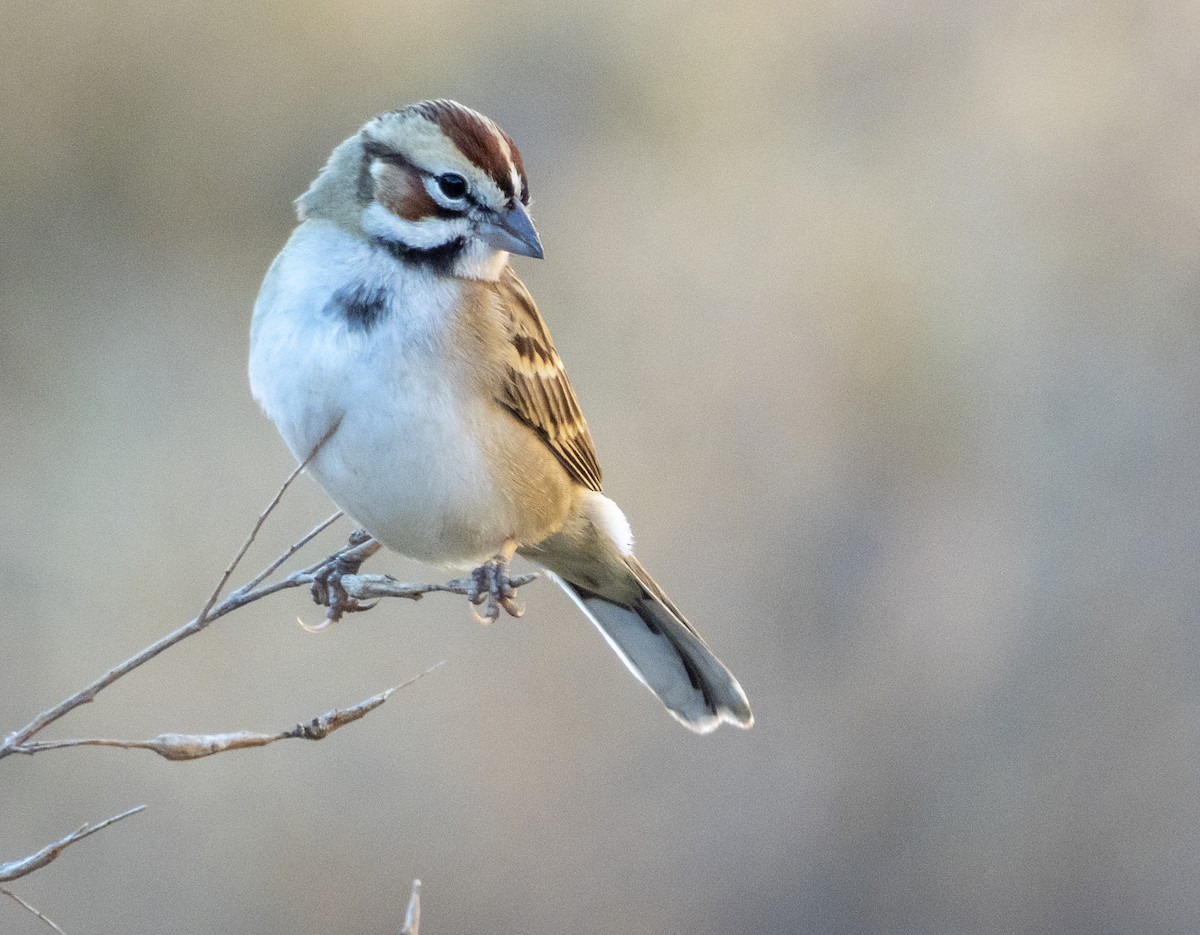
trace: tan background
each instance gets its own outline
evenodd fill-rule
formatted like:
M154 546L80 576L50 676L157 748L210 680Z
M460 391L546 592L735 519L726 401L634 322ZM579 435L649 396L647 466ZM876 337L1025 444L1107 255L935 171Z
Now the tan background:
M274 729L378 691L444 658L447 666L332 739L173 765L145 753L75 750L0 763L0 858L23 855L81 822L145 801L148 812L84 844L15 888L75 935L90 933L395 933L412 876L425 878L427 933L1186 932L1200 930L1200 646L1197 573L1200 10L1195 4L826 2L641 4L298 2L7 2L0 3L0 569L0 730L11 729L191 615L291 463L249 398L244 373L248 315L261 275L293 224L289 206L333 146L374 113L426 96L453 96L495 117L522 146L548 259L517 262L548 318L589 417L612 493L633 519L644 559L743 681L760 723L699 739L676 727L551 585L529 588L527 619L478 628L459 599L390 604L319 637L295 625L318 614L295 592L231 618L126 680L47 735L149 736L162 730ZM331 510L308 481L268 528L248 572ZM42 932L35 919L0 900L0 932ZM419 579L437 575L390 558L374 566Z

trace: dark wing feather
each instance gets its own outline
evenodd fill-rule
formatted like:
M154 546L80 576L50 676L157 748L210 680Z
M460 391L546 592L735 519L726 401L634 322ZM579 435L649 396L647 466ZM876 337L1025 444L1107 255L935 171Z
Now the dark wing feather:
M601 491L601 471L585 419L547 329L529 292L509 267L495 285L501 310L509 327L509 346L506 353L506 378L498 401L538 433L577 482L595 491Z

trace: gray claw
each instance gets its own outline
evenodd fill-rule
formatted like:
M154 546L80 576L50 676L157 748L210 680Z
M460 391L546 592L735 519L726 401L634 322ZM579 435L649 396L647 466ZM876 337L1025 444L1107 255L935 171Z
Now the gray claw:
M365 559L348 557L340 552L329 557L325 562L314 574L311 591L314 602L328 608L325 619L330 623L337 622L344 614L369 610L378 602L363 605L347 593L342 583L343 576L357 574ZM360 538L366 533L351 534L350 545L358 545L367 539Z
M482 614L472 609L473 614L478 622L486 625L496 621L499 617L501 609L514 617L523 616L524 608L515 601L515 589L511 583L508 570L508 562L500 558L493 558L474 570L471 577L472 583L466 596L472 605L486 604Z

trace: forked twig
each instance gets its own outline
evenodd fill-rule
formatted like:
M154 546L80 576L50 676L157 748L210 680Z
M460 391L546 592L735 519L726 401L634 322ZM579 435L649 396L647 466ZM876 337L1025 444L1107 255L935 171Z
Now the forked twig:
M34 736L75 709L94 700L101 691L171 647L233 611L282 590L313 585L329 562L340 560L353 572L379 545L356 540L330 558L301 569L272 584L262 584L290 558L343 515L339 510L316 526L241 587L220 601L220 596L270 514L275 510L288 488L337 429L336 423L285 481L258 518L196 617L164 636L0 740L0 760L17 752L28 755L47 750L81 746L103 746L150 750L170 760L191 760L231 750L263 746L285 739L319 740L382 705L392 694L444 664L439 663L407 681L345 709L333 709L289 729L272 734L243 731L219 734L162 734L147 740L130 741L93 738L53 741L31 741ZM404 584L388 576L347 574L337 581L349 598L370 600L385 597L405 597L416 601L425 593L442 591L467 595L473 582L464 578L444 584ZM146 808L140 805L101 822L85 824L76 831L26 857L0 864L0 883L19 879L51 863L70 845ZM403 932L407 935L419 935L419 881L415 881ZM12 899L57 932L63 933L56 923L11 891L0 885L0 895ZM512 580L516 588L538 576L528 575Z
M327 560L313 564L269 585L261 584L289 558L343 515L340 510L320 523L240 588L230 593L224 601L219 601L219 596L265 522L292 483L338 428L336 423L286 480L257 519L250 533L223 573L216 587L196 617L108 671L84 688L39 714L25 726L7 735L0 744L0 760L15 753L28 753L57 746L28 743L32 737L76 708L93 701L99 693L127 674L183 640L201 631L216 620L235 610L282 590L312 585ZM349 597L358 600L370 600L385 597L401 597L417 600L424 594L441 591L467 595L472 583L460 578L445 584L405 584L385 575L346 575L340 582ZM334 558L360 558L379 546L372 541L353 543L336 553ZM537 575L527 575L512 579L514 588L529 583Z
M240 562L252 544L266 520L278 505L287 490L293 482L303 471L340 427L342 418L338 418L317 442L307 456L298 465L281 486L273 498L259 515L248 536L225 570L209 598L196 618L202 625L208 619L207 615L214 605ZM264 579L276 567L286 559L286 555L263 574ZM302 546L306 540L302 540L292 551Z
M145 809L145 805L139 805L108 819L99 822L86 824L76 831L24 858L0 864L0 883L8 882L22 877L51 863L67 848L73 844L121 820Z
M192 760L232 750L260 747L285 739L321 740L336 730L360 718L381 705L395 693L445 664L444 660L404 682L345 709L333 709L286 730L275 733L240 731L216 734L198 734L164 733L146 740L125 740L90 738L29 742L17 752L31 754L47 750L86 746L99 746L126 749L146 749L172 761Z
M255 522L250 534L224 572L212 594L196 618L152 644L134 656L110 670L87 686L36 717L24 727L8 735L0 745L0 759L17 752L30 738L74 709L93 700L98 693L122 677L185 638L201 630L217 616L213 607L219 595L266 520L273 511L290 485L315 456L340 425L339 419L318 442L310 453L287 478ZM331 519L304 538L286 554L291 554L332 521ZM267 574L279 565L274 563Z
M338 510L316 526L308 533L282 553L257 575L239 589L239 591L251 591L272 574L285 562L309 542L343 516L343 511Z
M0 864L0 883L7 882L23 877L51 863L65 850L73 844L127 817L145 809L145 805L139 805L103 821L86 824L74 832L24 858ZM9 889L0 885L0 894L8 897L17 903L61 935L66 935L60 927L43 913Z
M39 731L79 706L90 701L102 690L160 653L233 611L280 591L312 585L315 570L323 562L314 567L302 569L277 582L250 590L238 589L212 608L203 624L196 618L161 639L111 670L88 686L38 716L26 726L8 736L0 746L0 758L17 753L32 753L40 747L28 742ZM386 575L354 575L343 578L344 588L351 597L362 600L392 597L416 600L428 593L443 592L467 595L473 582L468 579L458 579L445 583L404 583ZM511 582L515 588L537 579L537 574L515 576Z

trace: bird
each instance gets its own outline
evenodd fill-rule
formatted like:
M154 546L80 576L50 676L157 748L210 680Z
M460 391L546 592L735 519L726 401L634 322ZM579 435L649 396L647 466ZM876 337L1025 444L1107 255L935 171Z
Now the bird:
M705 734L725 723L748 729L754 720L745 691L633 554L631 528L621 509L601 491L601 472L591 435L550 333L530 293L510 265L510 255L541 259L545 253L529 212L529 186L518 146L493 120L453 100L427 100L376 116L335 148L296 206L299 223L267 271L252 316L249 367L251 393L305 469L374 541L404 556L439 566L473 569L473 599L488 604L483 621L495 620L501 609L518 616L508 565L516 553L545 569L590 620L631 672L690 730Z

